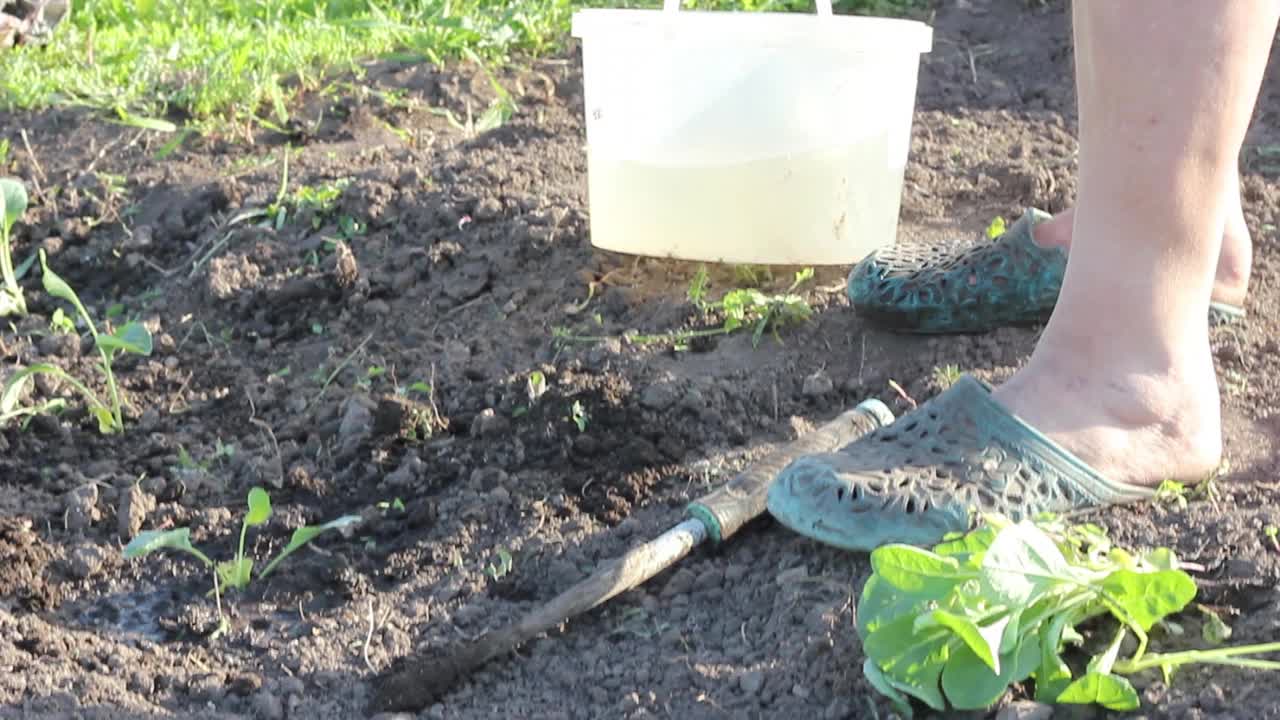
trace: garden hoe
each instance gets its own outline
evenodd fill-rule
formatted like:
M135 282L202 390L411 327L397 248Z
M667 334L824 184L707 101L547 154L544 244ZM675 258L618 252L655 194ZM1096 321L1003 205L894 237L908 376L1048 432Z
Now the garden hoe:
M417 711L432 703L469 674L497 656L514 651L526 641L637 586L678 562L706 539L721 544L766 510L768 488L781 470L800 456L832 451L895 419L891 411L880 401L871 398L814 431L767 455L719 488L688 506L686 519L654 539L605 564L590 576L514 623L483 634L475 640L463 643L436 657L411 657L402 659L375 681L375 691L371 712Z

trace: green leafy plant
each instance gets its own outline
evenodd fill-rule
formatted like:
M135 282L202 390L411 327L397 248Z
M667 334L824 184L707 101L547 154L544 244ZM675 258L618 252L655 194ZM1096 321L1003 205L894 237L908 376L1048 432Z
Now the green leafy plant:
M190 528L145 531L133 538L123 550L125 559L135 559L162 549L180 550L192 555L213 571L214 588L210 591L218 598L219 613L221 617L220 588L224 587L241 590L249 586L253 578L253 559L245 556L244 548L248 529L265 524L272 512L269 496L261 487L255 487L250 490L247 500L248 509L243 520L237 552L230 560L216 562L190 543ZM287 545L257 574L257 579L264 579L287 557L326 531L339 529L361 522L359 515L347 515L317 526L304 526L296 529Z
M1198 589L1170 550L1163 548L1138 555L1112 545L1102 529L1092 525L1068 526L1048 516L1017 523L993 516L971 533L952 536L930 550L902 544L884 545L871 553L873 573L864 586L857 610L857 627L866 657L863 670L871 684L910 718L912 698L938 711L986 709L997 701L1011 684L1034 680L1036 701L1063 704L1097 704L1114 711L1138 708L1138 693L1124 676L1159 668L1169 683L1176 668L1195 662L1280 670L1280 663L1245 656L1280 651L1280 643L1156 654L1146 652L1150 630L1191 603ZM1108 616L1119 624L1112 639L1077 676L1062 657L1066 644L1083 642L1076 627L1089 620ZM1129 633L1137 638L1136 650L1126 659L1119 653Z
M1280 528L1274 525L1269 525L1264 528L1264 534L1275 551L1280 553L1280 540L1278 540L1278 536L1280 536Z
M100 432L110 434L123 431L122 401L112 368L112 360L119 352L149 356L153 348L152 336L145 326L137 322L125 323L109 334L100 333L92 318L72 288L47 265L45 253L42 248L39 252L44 290L50 295L71 303L90 332L100 356L100 365L108 391L108 399L105 403L86 385L58 366L45 363L32 365L14 373L0 392L0 425L16 417L39 413L45 406L34 408L20 406L21 397L27 385L37 375L44 374L63 380L85 398L90 412L97 421Z
M28 200L24 186L17 180L10 178L0 178L0 279L4 283L0 290L0 317L12 315L26 316L27 311L22 290L17 284L11 253L11 228L26 211Z
M772 330L778 340L777 328L807 320L812 314L812 309L804 299L794 292L799 286L813 277L813 268L807 268L796 273L793 283L783 295L768 296L758 290L749 288L733 290L722 299L720 304L725 314L723 329L727 334L746 325L754 325L753 344L757 346L765 330Z

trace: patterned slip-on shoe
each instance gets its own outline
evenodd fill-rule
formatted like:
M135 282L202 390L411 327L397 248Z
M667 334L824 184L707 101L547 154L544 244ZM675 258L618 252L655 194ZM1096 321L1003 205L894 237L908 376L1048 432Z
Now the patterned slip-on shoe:
M992 398L990 386L967 374L946 391L889 424L834 452L803 457L787 466L770 487L767 506L771 515L787 528L812 539L847 550L866 551L895 542L929 547L943 540L948 533L971 531L984 514L999 514L1016 521L1047 512L1062 513L1100 506L1141 501L1152 497L1153 489L1109 481L1081 460L1009 412Z
M1067 253L1061 249L1041 247L1034 242L1032 227L1052 216L1034 208L1028 210L1007 231L990 242L956 250L899 245L874 252L852 268L848 281L848 296L856 312L877 325L897 332L921 334L955 334L988 332L1002 326L1030 325L1047 321L1056 303L1067 264ZM1244 319L1243 307L1214 302L1209 313L1209 324L1216 326Z

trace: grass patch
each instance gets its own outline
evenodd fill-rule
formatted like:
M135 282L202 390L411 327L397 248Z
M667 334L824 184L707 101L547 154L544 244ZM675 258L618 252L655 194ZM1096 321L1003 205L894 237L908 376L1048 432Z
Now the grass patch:
M586 6L657 7L661 0L312 0L85 0L60 27L49 46L0 52L0 109L37 109L55 104L82 105L109 112L123 124L165 131L175 129L164 118L199 127L250 122L281 126L288 122L290 101L297 92L322 90L335 75L353 71L358 77L362 60L400 56L440 64L467 58L498 64L518 55L547 55L564 47L572 12ZM702 9L811 11L812 0L694 0L686 5ZM927 0L842 0L835 3L841 12L899 15L924 5Z

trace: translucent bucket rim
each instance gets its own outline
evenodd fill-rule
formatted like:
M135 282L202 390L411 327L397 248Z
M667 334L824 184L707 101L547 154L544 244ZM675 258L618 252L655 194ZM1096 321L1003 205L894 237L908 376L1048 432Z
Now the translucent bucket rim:
M585 41L595 37L607 37L616 41L630 35L636 39L661 37L665 41L678 40L690 44L700 41L708 46L776 47L799 46L809 47L820 46L857 53L875 52L892 53L929 53L932 48L932 27L920 21L895 18L849 15L824 16L802 13L723 11L687 11L673 12L649 9L586 9L575 12L572 18L571 35Z

